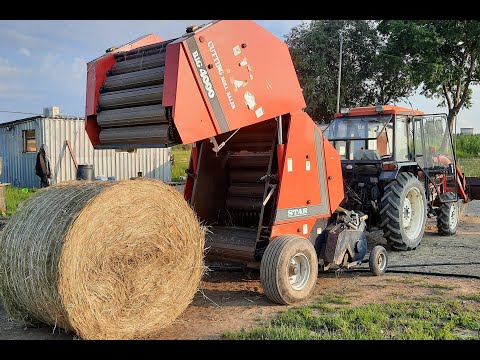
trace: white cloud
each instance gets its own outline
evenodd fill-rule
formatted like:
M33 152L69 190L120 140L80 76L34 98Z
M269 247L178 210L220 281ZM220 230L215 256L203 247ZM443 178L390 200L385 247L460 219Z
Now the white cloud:
M31 53L29 49L23 47L19 49L19 51L22 55L27 56L27 57L31 55Z
M49 51L46 55L42 56L41 60L40 60L39 73L53 79L55 79L61 76L64 70L65 66L64 62L60 58L58 54L50 52Z
M41 98L41 95L34 93L29 90L24 88L21 84L15 83L0 83L0 92L2 100L9 99L29 100ZM21 109L18 111L22 111ZM8 104L7 107L8 109Z
M31 55L35 54L36 51L44 51L44 49L58 49L60 44L50 35L53 28L53 24L48 24L48 21L0 21L0 42L4 49L9 49L12 51L18 51L19 48L27 48ZM50 34L47 33L45 28L47 24L50 28Z
M31 73L31 68L22 68L14 66L12 66L8 60L1 57L0 58L0 77L10 77Z
M75 57L71 66L73 74L74 77L78 79L85 79L86 77L86 62L83 58Z
M13 40L18 43L26 43L30 44L35 42L35 37L29 35L23 32L11 29L7 31L7 36L8 36Z

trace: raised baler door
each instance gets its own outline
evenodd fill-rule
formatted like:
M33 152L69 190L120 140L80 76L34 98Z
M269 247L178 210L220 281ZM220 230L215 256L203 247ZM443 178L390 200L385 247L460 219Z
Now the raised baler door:
M87 132L95 148L129 148L170 146L180 143L190 143L212 137L274 118L280 115L305 108L305 102L287 45L278 38L252 21L236 20L226 20L209 23L183 35L179 38L139 47L135 43L127 49L117 50L88 64L87 89Z

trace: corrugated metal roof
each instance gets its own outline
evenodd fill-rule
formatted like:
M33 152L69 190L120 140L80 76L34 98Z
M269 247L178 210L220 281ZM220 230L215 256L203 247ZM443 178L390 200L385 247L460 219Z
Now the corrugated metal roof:
M82 121L85 119L81 117L66 116L60 115L59 115L52 117L50 117L39 115L37 116L36 116L25 118L20 119L7 122L0 123L0 127L6 127L26 122L33 121L37 119L45 119L66 120L75 120Z

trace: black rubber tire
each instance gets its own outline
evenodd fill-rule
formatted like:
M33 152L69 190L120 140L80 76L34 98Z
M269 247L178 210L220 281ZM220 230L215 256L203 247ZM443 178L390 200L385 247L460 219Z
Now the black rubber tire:
M384 190L384 195L381 200L381 208L380 213L381 221L380 226L383 230L384 236L391 247L397 250L414 250L420 243L424 235L427 212L427 204L424 187L420 181L411 173L405 172L397 175L397 179L388 184ZM421 225L421 230L418 235L412 239L408 237L403 226L402 211L407 193L414 187L418 188L423 204L423 217Z
M458 201L453 202L443 203L437 210L437 226L439 234L445 236L450 236L456 234L459 222L460 207ZM453 227L450 222L450 212L453 206L454 208L457 219L456 218L456 223ZM450 198L454 198L456 194L450 193L446 194Z
M304 238L296 235L283 235L274 239L267 247L262 258L260 268L260 280L267 298L276 303L284 305L300 302L307 299L312 293L314 289L318 275L318 261L316 252L311 242ZM309 261L310 269L310 276L304 286L301 290L296 290L290 285L289 278L289 273L290 261L296 253L301 253L305 255Z
M372 250L369 257L369 266L370 270L374 275L379 276L383 275L387 269L388 263L388 257L386 249L380 245L376 245Z

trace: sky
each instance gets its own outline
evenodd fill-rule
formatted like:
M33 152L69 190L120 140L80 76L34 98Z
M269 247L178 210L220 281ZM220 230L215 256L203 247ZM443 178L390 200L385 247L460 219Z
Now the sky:
M108 47L121 45L146 34L154 33L166 39L173 38L183 34L187 26L194 24L206 24L209 20L37 20L1 20L0 28L0 122L10 121L43 113L43 107L58 106L62 115L83 117L85 104L86 63L104 54ZM480 132L477 116L480 111L480 87L475 87L473 93L473 106L469 109L463 109L458 116L457 127L474 127L476 132ZM446 108L437 107L438 101L425 98L417 92L406 101L396 105L416 108L428 113L447 112ZM302 20L256 20L256 22L283 40L293 27L300 24ZM2 111L20 112L33 114L6 113Z

